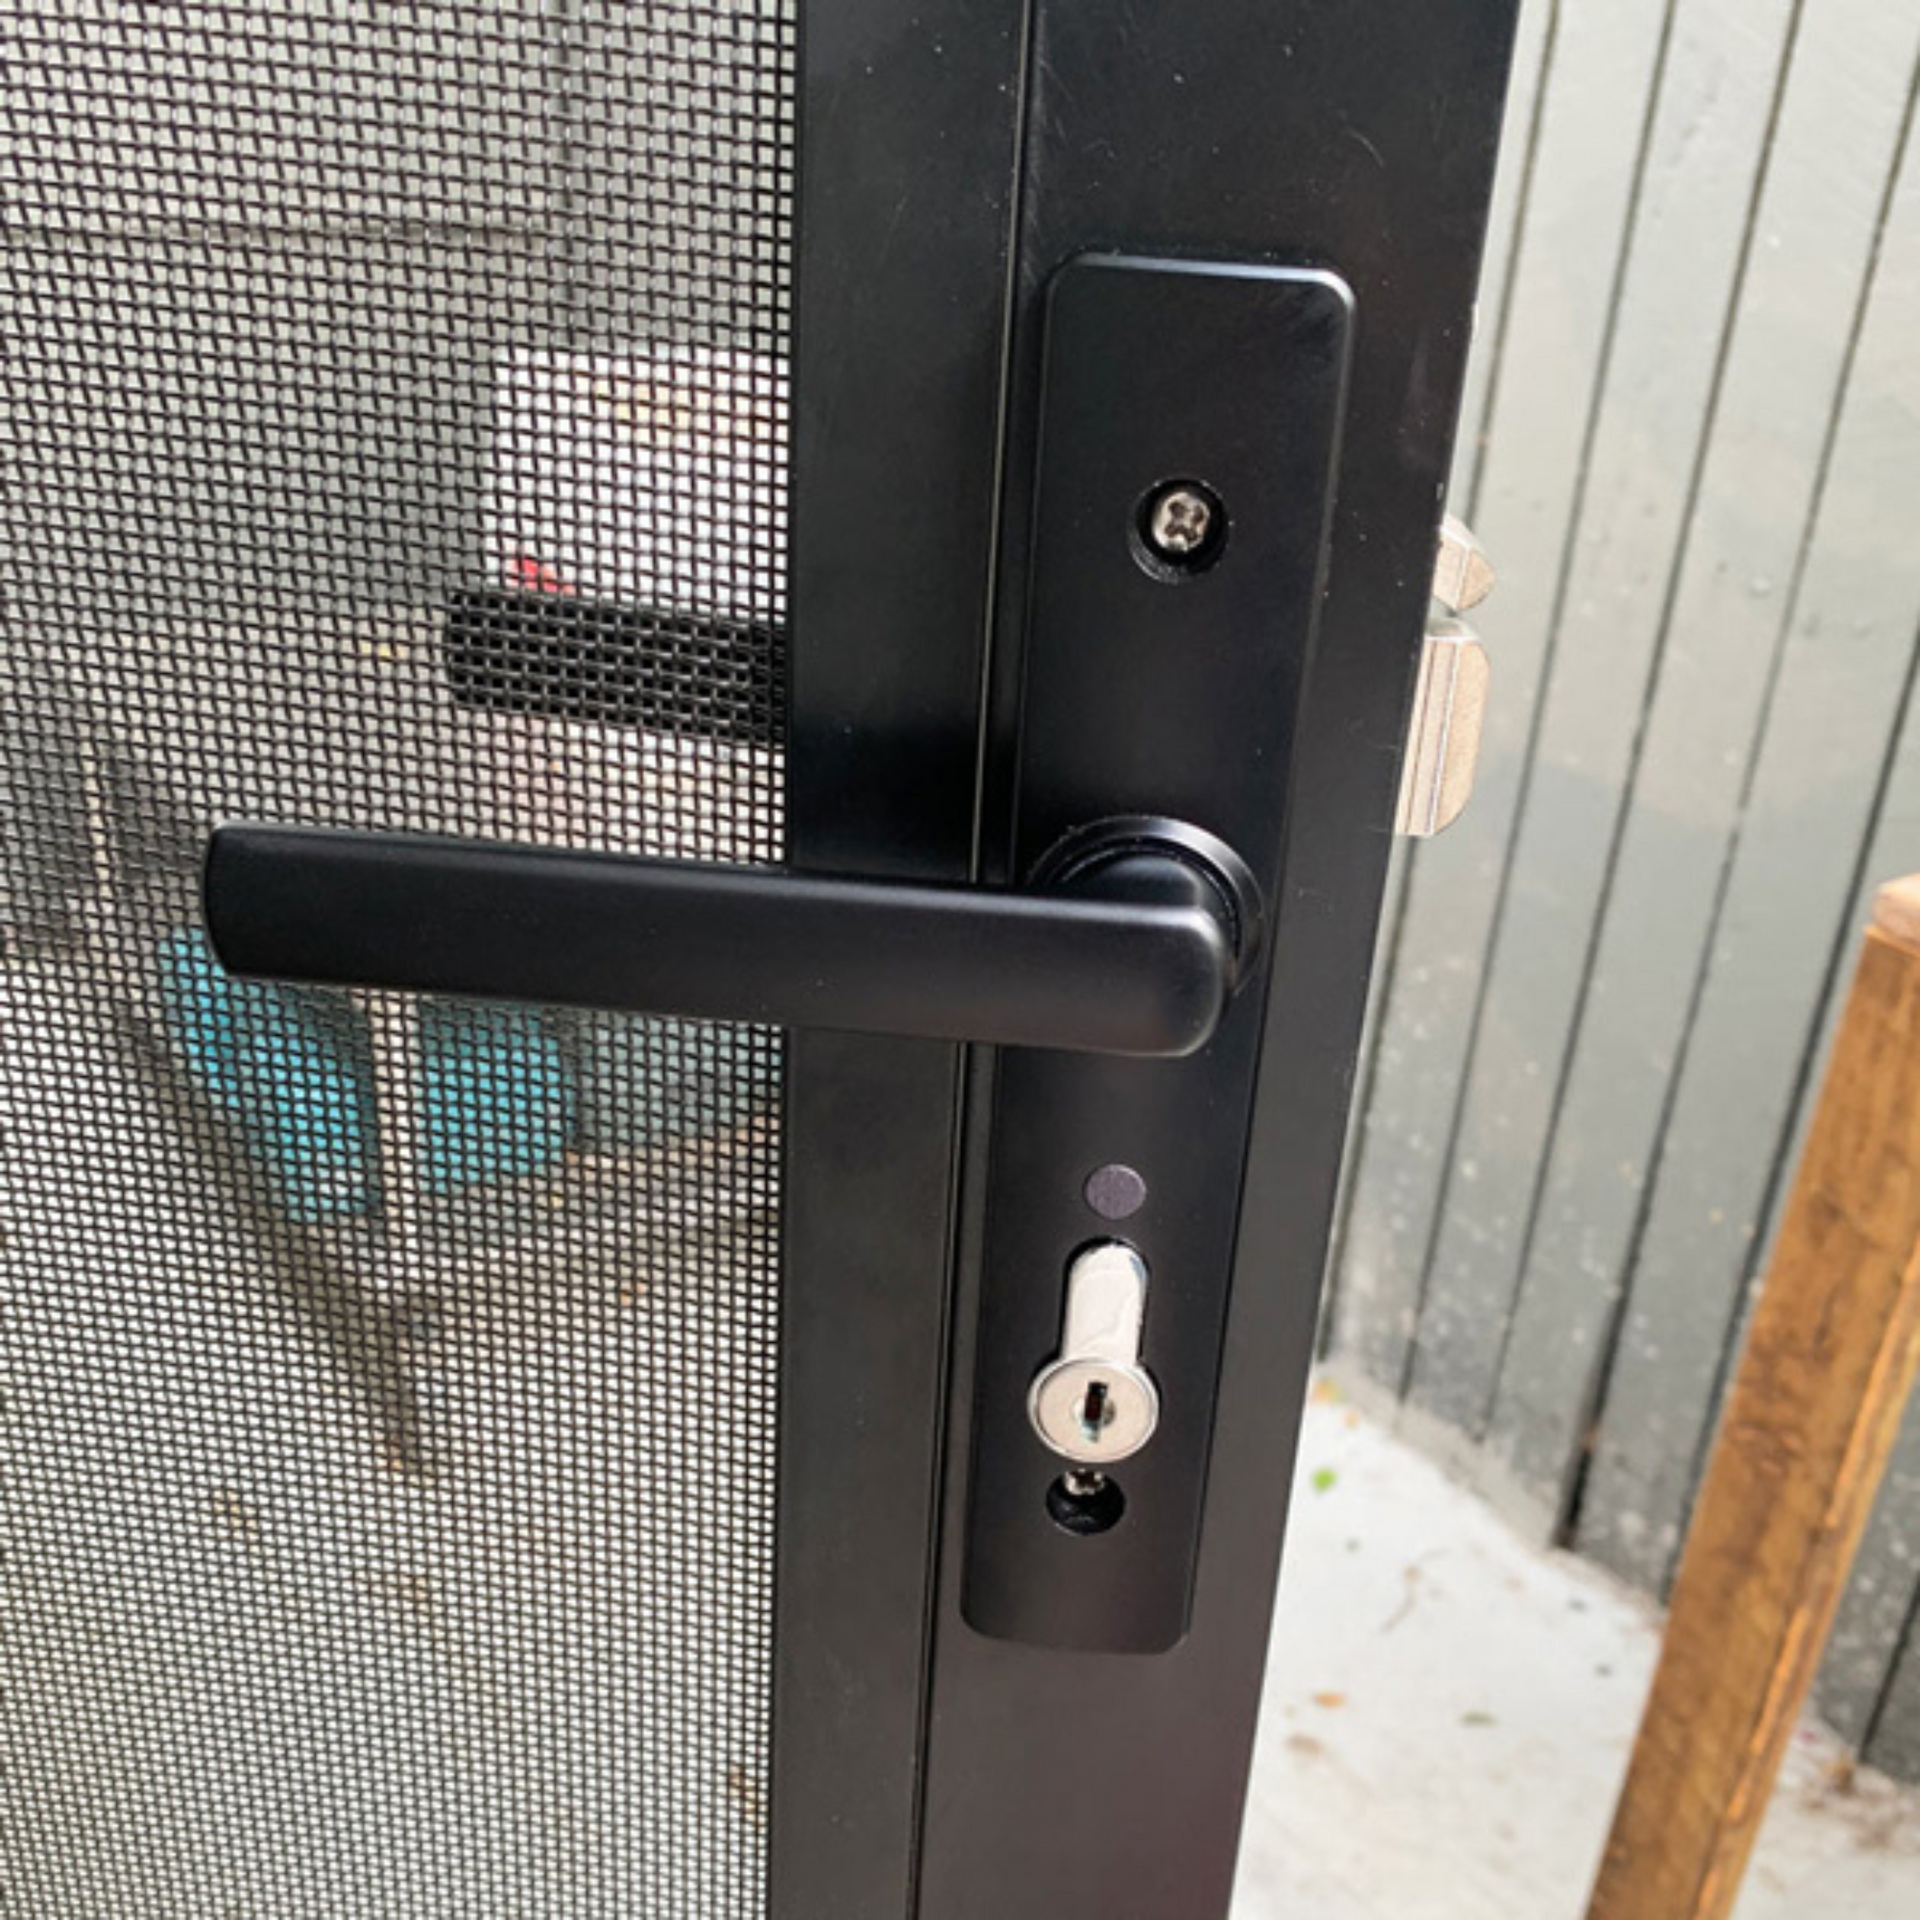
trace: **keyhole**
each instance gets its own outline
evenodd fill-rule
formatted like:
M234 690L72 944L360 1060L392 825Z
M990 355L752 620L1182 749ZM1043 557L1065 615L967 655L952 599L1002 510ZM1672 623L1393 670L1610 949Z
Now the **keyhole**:
M1077 1470L1053 1480L1044 1497L1047 1511L1054 1524L1067 1533L1083 1537L1103 1533L1116 1526L1125 1513L1126 1502L1120 1486L1099 1472Z
M1104 1430L1115 1418L1115 1410L1111 1403L1111 1390L1107 1382L1096 1380L1089 1385L1082 1399L1079 1411L1079 1426L1088 1443L1097 1443L1101 1438Z

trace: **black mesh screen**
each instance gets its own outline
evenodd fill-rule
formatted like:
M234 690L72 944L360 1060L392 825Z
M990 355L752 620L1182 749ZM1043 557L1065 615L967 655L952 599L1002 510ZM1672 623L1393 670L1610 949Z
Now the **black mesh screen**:
M763 1910L771 1565L779 1047L768 1032L239 983L221 974L198 928L199 846L220 818L438 831L740 862L782 850L788 338L796 0L186 3L4 0L4 571L0 573L0 1157L0 1912L30 1916L734 1916Z

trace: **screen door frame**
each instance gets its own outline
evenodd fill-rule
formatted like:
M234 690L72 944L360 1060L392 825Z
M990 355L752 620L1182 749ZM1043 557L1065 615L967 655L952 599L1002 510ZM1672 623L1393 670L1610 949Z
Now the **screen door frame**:
M888 0L817 0L803 11L796 357L790 823L797 868L1003 880L1043 284L1073 254L1104 250L1332 268L1355 290L1357 327L1328 580L1300 752L1287 791L1289 849L1190 1636L1165 1656L1068 1654L985 1639L962 1622L959 1600L991 1054L923 1043L798 1034L789 1039L771 1869L775 1918L1224 1912L1231 1881L1350 1086L1389 847L1397 769L1466 354L1517 0L1351 0L1337 8L1242 0L1124 9L1082 0L939 0L907 17Z
M800 0L787 853L796 870L994 882L1005 874L1036 407L1040 289L1062 261L1091 250L1326 267L1357 295L1357 346L1308 730L1284 791L1292 839L1244 1203L1192 1634L1165 1656L1068 1655L981 1637L958 1610L992 1055L942 1044L797 1033L787 1040L769 1902L779 1920L1218 1911L1229 1885L1335 1179L1440 498L1457 407L1515 0L1157 0Z
M788 786L789 859L796 869L964 881L974 869L979 750L997 522L1002 408L1026 35L1025 0L931 0L908 17L895 0L802 0L794 364ZM780 1920L905 1916L915 1901L962 1096L962 1049L943 1043L796 1031L787 1037L769 1910Z

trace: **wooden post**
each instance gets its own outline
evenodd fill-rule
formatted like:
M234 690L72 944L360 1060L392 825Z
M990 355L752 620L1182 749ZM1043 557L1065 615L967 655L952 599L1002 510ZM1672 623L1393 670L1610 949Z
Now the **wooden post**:
M1691 1524L1651 1693L1587 1920L1721 1920L1730 1913L1787 1743L1802 1711L1920 1359L1920 875L1883 888L1877 900L1793 1192Z

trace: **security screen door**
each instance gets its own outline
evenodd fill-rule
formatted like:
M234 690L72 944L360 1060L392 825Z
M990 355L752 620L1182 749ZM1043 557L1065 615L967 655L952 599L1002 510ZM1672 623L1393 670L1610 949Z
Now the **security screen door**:
M4 772L0 774L0 1912L25 1916L928 1916L1224 1912L1344 1111L1467 331L1511 20L1508 0L1104 4L1104 0L411 0L5 0Z

